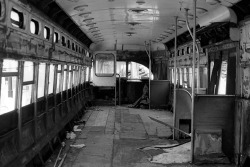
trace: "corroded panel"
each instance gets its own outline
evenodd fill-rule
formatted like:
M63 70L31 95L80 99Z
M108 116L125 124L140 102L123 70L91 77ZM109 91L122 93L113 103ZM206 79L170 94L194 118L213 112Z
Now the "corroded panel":
M0 142L0 166L4 166L13 160L18 156L17 147L17 139L16 130L12 135L2 142Z
M243 82L242 83L242 87L243 95L245 98L249 98L250 96L250 69L248 66L247 68L243 68L242 77Z
M220 130L209 130L205 129L207 130L197 130L195 134L194 155L206 155L218 153L222 153L222 131Z
M46 133L46 127L45 122L46 124L46 119L45 115L41 116L37 121L37 132L36 136L37 134L36 138L38 139L45 135Z
M241 49L242 59L240 60L245 61L249 61L250 59L250 22L246 22L244 26L240 28L241 36L240 47Z
M54 126L54 115L55 109L50 109L48 113L47 114L47 127L49 130L53 128Z
M22 140L21 146L21 150L23 151L30 147L34 144L34 125L33 121L29 123L24 126L22 130L22 137L21 142Z

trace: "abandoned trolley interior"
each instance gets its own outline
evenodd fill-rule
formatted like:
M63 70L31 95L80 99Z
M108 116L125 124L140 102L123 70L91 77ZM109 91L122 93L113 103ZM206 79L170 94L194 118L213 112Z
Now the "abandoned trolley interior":
M31 167L42 166L51 167L62 166L69 167L78 166L95 167L108 166L112 167L143 166L197 166L205 164L209 166L250 166L250 0L244 0L0 0L0 167Z

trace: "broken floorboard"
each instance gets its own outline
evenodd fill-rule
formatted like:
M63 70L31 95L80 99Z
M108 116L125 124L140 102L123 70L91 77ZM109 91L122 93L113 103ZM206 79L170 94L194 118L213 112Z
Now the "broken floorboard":
M102 110L94 110L90 116L89 116L85 127L82 127L82 131L77 133L76 139L72 140L67 140L66 143L70 142L70 144L85 144L87 147L79 148L70 148L67 152L67 156L63 164L63 167L134 167L164 167L166 165L151 163L149 160L151 155L156 156L162 153L162 150L149 150L150 155L143 152L138 148L155 145L164 144L171 144L172 140L163 139L147 136L146 139L139 139L139 135L135 138L131 135L135 132L140 132L147 135L145 128L145 123L146 115L157 116L157 115L162 119L168 116L168 112L164 117L164 112L152 111L148 110L144 112L144 110L132 110L116 109L109 107L100 107ZM167 165L169 167L197 167L190 164L185 164L176 164ZM152 126L156 127L161 125L153 121L149 121L147 116L147 127ZM229 166L212 164L205 167L217 167L221 166L225 167ZM46 167L53 167L53 161L49 163L46 163ZM126 139L121 137L123 133L128 137ZM130 125L136 126L139 125L139 128L131 127ZM104 117L98 117L98 115L104 115ZM97 119L101 119L100 123ZM170 120L171 118L166 118Z

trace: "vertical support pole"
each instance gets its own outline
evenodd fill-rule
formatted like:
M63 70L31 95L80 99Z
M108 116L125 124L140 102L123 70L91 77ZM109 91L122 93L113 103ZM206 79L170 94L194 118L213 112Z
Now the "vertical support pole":
M149 55L148 53L149 59L149 109L151 109L151 41L149 41Z
M39 63L34 63L34 77L35 75L34 79L33 90L34 90L33 94L34 98L34 135L35 141L36 143L37 131L38 127L37 114L37 100L38 94L37 96L38 92L38 83L39 67Z
M173 125L176 126L176 121L175 123L176 119L175 121L176 117L176 65L177 61L176 63L177 59L177 21L178 17L176 15L175 20L175 50L174 65L174 83L173 98ZM173 141L175 138L175 131L173 128Z
M48 112L49 114L48 107L48 94L49 84L50 68L50 64L46 63L45 76L45 86L44 90L45 104L46 120L46 131L48 134L48 126L47 128L48 122Z
M62 106L63 100L63 92L64 78L65 77L64 74L64 65L65 64L61 65L61 73L60 84L59 82L60 86L59 84L60 89L61 99L61 106L63 110L63 104Z
M128 80L128 65L129 65L128 61L126 61L126 77Z
M121 105L121 79L119 74L119 105Z
M18 84L17 93L17 106L18 122L18 150L21 151L22 137L22 115L21 111L22 107L22 98L23 82L24 65L24 62L22 61L20 61L18 65L18 82L17 86Z
M193 34L193 58L192 62L193 64L192 71L193 75L192 80L192 98L191 115L191 161L193 164L194 158L194 106L195 90L194 84L195 82L195 65L196 53L195 49L196 45L196 2L198 1L194 0L193 1L193 7L194 17Z
M57 118L56 117L56 112L57 102L57 98L56 93L57 95L56 91L57 87L57 82L60 82L57 77L58 73L58 64L54 65L54 81L53 90L54 104L55 111L54 114L54 121L55 123Z
M200 52L199 54L200 50L198 45L196 42L197 50L197 94L199 94L200 84Z
M116 91L117 88L116 83L117 85L116 78L116 74L117 76L116 69L116 57L115 60L114 64L115 63L114 67L115 69L114 68L115 73L114 77L115 75L115 107L117 104L117 89ZM115 51L117 51L117 41L116 39L115 47Z
M151 53L150 47L151 49L151 41L149 41L149 50L147 50L147 44L145 40L145 50L148 56L149 60L149 80L148 78L149 82L149 110L151 108L150 105L151 98L150 100L151 97L150 96L151 94L150 95L151 89L151 83L150 85L151 77L151 55L150 51Z
M2 90L1 91L2 87L1 88L2 80L2 73L3 65L3 61L4 60L0 59L0 107L1 105L1 97L2 99L1 94L1 92Z

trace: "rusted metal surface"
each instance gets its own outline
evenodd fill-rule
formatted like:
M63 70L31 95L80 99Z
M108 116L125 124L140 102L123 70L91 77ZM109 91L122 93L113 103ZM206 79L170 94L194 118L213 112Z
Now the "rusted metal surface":
M80 53L66 47L62 46L61 39L58 43L54 43L52 38L53 34L50 35L50 40L44 39L42 31L37 35L31 34L28 27L27 27L30 17L39 18L40 29L44 27L40 26L44 24L53 29L55 28L60 31L66 36L70 36L67 32L58 27L54 25L52 21L28 4L13 0L9 1L0 0L2 8L0 18L0 51L3 58L12 58L20 60L30 59L37 60L44 59L42 60L57 61L78 64L84 64L90 66L89 59L86 61L89 63L85 63L85 53ZM13 27L9 16L6 16L7 11L12 9L12 7L16 8L24 14L24 28ZM72 42L80 43L82 43L76 40L72 40ZM87 48L82 45L81 48ZM32 10L32 13L29 11Z
M222 130L220 129L215 130L217 129L211 130L206 129L202 130L196 130L195 135L195 143L194 154L197 155L205 155L217 153L222 153Z

